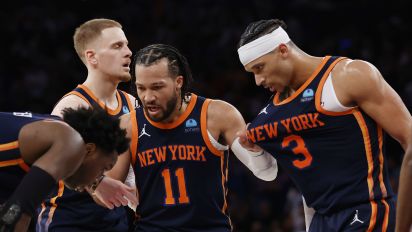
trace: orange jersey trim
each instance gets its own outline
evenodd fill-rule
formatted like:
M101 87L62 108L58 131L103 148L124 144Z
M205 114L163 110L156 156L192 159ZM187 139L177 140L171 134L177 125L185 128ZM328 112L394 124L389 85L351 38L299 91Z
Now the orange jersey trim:
M58 192L57 196L53 197L50 201L51 207L48 215L48 219L46 223L46 227L48 227L52 221L54 214L55 211L58 205L56 204L56 200L63 195L64 189L65 188L64 183L63 181L59 181L58 184L59 185Z
M207 147L214 155L219 156L223 156L224 154L225 153L217 149L211 144L209 136L207 132L207 110L209 105L211 101L211 99L206 99L202 106L201 113L201 120L200 118L201 124L201 129L202 137Z
M129 109L129 111L131 111L135 108L133 104L132 104L128 93L127 93L123 91L119 90L117 91L121 91L124 95L126 99L127 105Z
M376 224L377 212L377 203L374 201L372 201L370 202L371 206L371 215L370 222L368 227L367 232L371 232L373 231Z
M382 128L378 125L378 131L379 151L379 163L380 169L379 178L380 186L382 193L382 197L385 198L387 197L387 191L383 178L383 167L384 163L383 152L383 132ZM390 207L389 206L385 199L380 200L384 205L385 206L385 210L384 219L382 227L382 232L386 232L387 231L389 216Z
M366 152L366 156L368 165L368 175L367 180L369 191L370 200L373 200L374 198L373 188L374 184L372 175L373 171L373 161L371 145L369 132L365 121L360 111L357 111L353 113L360 127L363 136L364 142L364 147Z
M111 109L105 106L107 105L104 103L95 96L90 89L83 85L79 85L76 87L80 88L86 92L92 99L98 103L100 107L106 110L111 115L117 115L120 111L122 107L122 103L120 95L118 91L116 91L116 96L118 104L117 108L115 109Z
M330 56L326 56L311 75L305 82L302 86L299 87L297 91L295 91L292 95L280 102L279 98L280 94L279 92L276 93L274 98L273 100L273 104L276 105L282 105L290 102L296 98L312 81L318 74L326 63L330 58Z
M82 99L90 106L91 106L91 104L88 99L81 94L75 91L72 91L68 93L61 98L59 102L61 101L61 99L65 98L65 97L70 95L74 95L81 98Z
M382 192L382 197L385 198L387 197L387 191L386 187L384 183L383 176L383 167L384 163L383 152L383 132L381 127L379 125L378 128L378 132L379 150L379 165L380 169L379 176L380 187Z
M192 93L190 101L184 113L179 116L178 119L170 123L165 123L155 122L153 121L147 116L145 111L144 110L144 114L149 123L150 123L154 126L160 129L173 129L180 125L190 114L193 110L196 102L197 100L197 95L196 95Z
M373 175L373 161L371 145L369 132L365 121L360 111L356 110L353 114L355 117L360 127L363 137L366 154L367 161L368 165L368 174L367 181L369 193L369 197L372 211L371 216L370 223L367 231L373 231L374 228L376 223L377 211L377 204L374 200L374 195L373 191L374 183L372 173Z
M226 190L225 186L226 178L225 173L226 173L224 169L225 169L224 164L224 158L225 158L223 154L221 157L221 169L222 183L222 187L224 202L222 208L222 213L225 214L226 214L227 205L226 196Z
M19 167L21 163L24 163L23 159L20 158L18 159L3 161L0 162L0 167L14 166L18 165Z
M0 162L0 167L14 166L17 165L21 168L26 172L28 172L30 169L29 164L28 166L22 158L18 158L18 159L3 161ZM14 141L12 142L7 143L3 144L0 144L0 152L9 150L18 149L19 145L18 141Z
M336 59L328 68L324 74L319 84L315 94L315 104L317 111L330 116L338 116L352 114L358 108L357 106L351 109L345 110L347 111L337 112L329 111L324 109L321 105L321 97L323 88L328 76L337 63L344 59L346 59L345 57L341 57L341 58Z
M386 201L387 200L382 199L381 201L385 206L385 212L384 219L382 227L382 232L386 232L387 231L389 216L389 206Z
M0 144L0 152L3 151L9 150L16 149L19 147L18 141L15 141L7 143L3 144Z
M27 172L31 169L30 168L24 161L25 160L21 160L23 161L18 164L20 167L21 168L26 172Z
M130 145L131 155L131 162L134 168L136 162L136 158L138 143L138 124L135 110L133 110L132 112L131 110L130 116L132 127L132 132Z

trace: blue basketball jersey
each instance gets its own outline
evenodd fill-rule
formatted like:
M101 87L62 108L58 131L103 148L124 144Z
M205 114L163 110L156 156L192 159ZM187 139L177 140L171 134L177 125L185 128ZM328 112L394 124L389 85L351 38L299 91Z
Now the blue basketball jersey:
M132 161L136 176L136 183L139 195L139 205L136 211L140 216L136 231L193 231L224 232L231 231L231 224L227 212L226 197L227 193L228 163L228 152L218 150L211 144L207 130L206 119L207 110L210 100L192 94L186 110L179 118L172 123L159 123L151 120L146 116L142 106L131 113L133 134L131 145Z
M386 220L390 208L385 200L393 196L388 176L387 167L383 153L383 132L381 127L358 107L342 112L331 112L322 108L321 95L324 84L335 64L345 58L331 57L325 57L322 63L307 81L294 93L284 100L280 100L280 93L276 94L266 107L260 112L250 125L247 132L249 139L274 156L302 193L308 205L316 210L318 214L326 215L361 204L370 204L372 211L372 215L377 215L377 203L384 205Z
M17 112L12 113L0 112L0 177L0 204L4 203L11 195L17 187L21 180L30 168L28 164L25 163L21 156L19 148L18 138L20 130L26 125L36 121L51 119L61 120L57 116L34 114L27 112L23 113Z
M86 192L78 192L65 188L64 183L60 180L58 188L54 190L53 198L48 199L43 203L39 213L36 229L38 232L49 231L92 231L123 232L128 230L128 224L125 210L122 206L111 210L96 204L90 195ZM116 94L118 103L117 109L113 110L106 108L103 102L99 101L95 95L84 85L78 85L74 90L65 95L75 95L83 99L92 107L101 107L114 117L119 117L124 114L129 113L134 108L131 103L126 93L118 90Z

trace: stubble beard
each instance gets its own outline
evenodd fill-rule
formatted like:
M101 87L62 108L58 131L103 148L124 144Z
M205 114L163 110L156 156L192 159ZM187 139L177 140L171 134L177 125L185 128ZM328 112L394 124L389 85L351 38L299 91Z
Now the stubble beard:
M165 110L161 109L161 111L164 113L159 117L152 117L147 108L145 107L144 109L146 113L151 120L155 122L160 122L164 121L169 118L176 108L177 104L177 95L175 92L171 99L167 102Z

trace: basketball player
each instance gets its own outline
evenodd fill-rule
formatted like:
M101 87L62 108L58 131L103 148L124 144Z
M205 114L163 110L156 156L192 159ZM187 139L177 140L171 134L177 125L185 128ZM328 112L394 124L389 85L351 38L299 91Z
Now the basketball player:
M133 164L139 196L139 205L136 212L141 216L135 231L214 231L231 231L231 224L227 212L228 143L236 156L259 178L268 181L275 179L277 172L276 160L268 154L249 152L241 147L236 136L237 131L245 127L245 122L236 108L224 101L207 99L187 92L192 79L191 71L185 57L173 47L161 44L156 44L145 47L136 53L134 66L138 96L143 104L129 115L122 116L122 126L128 127L128 132L133 141L130 157L122 156L113 171L109 172L112 177L121 180L125 178L129 162ZM106 177L96 190L96 194L109 206L113 204L113 194L104 189Z
M47 115L40 115L29 113L0 113L0 122L1 126L0 143L0 231L26 231L30 221L40 203L50 192L58 180L63 180L66 187L74 190L81 191L87 186L91 184L106 171L113 167L119 154L123 153L128 148L130 139L126 138L126 131L119 128L120 120L109 116L101 109L80 108L75 110L68 108L63 111L63 121L58 117Z
M411 142L412 123L411 116L398 95L385 81L378 70L371 64L364 61L332 56L316 57L307 54L296 46L290 39L285 30L286 26L282 20L262 20L250 24L240 38L238 51L240 60L246 70L254 74L256 84L272 91L274 95L265 107L267 114L259 114L251 123L243 134L241 142L245 148L261 148L276 157L280 164L284 168L301 191L308 206L316 210L310 225L309 231L394 231L395 223L395 206L394 195L389 183L386 160L382 149L384 131L400 142L404 149L410 148Z
M76 108L81 106L107 109L108 113L114 117L118 117L129 112L134 108L135 98L128 94L117 89L118 84L130 80L129 66L131 61L131 52L128 46L128 41L119 23L109 19L93 19L84 23L76 29L73 39L76 52L87 68L88 74L86 81L67 94L58 102L53 110L52 114L60 116L63 109L67 107ZM121 207L111 210L96 204L90 195L86 192L80 193L72 191L60 183L58 190L56 189L54 196L43 204L39 214L37 231L100 231L121 232L128 231L128 225L125 208ZM129 183L133 186L120 186L124 196L128 192L135 193L134 183Z
M397 213L396 232L411 231L412 229L412 203L410 199L410 195L412 191L412 185L411 181L412 173L412 149L410 146L404 156L400 174L397 208Z

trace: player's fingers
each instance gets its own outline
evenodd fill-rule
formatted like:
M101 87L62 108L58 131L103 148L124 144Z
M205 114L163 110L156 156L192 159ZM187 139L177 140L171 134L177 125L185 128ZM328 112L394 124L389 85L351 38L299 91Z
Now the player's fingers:
M251 150L249 149L253 149L254 145L254 144L249 141L246 136L242 137L239 137L239 141L240 145L246 149Z
M92 197L95 202L96 203L101 206L103 207L107 207L105 203L95 194L91 194Z
M107 208L112 209L114 208L114 206L111 202L103 200L104 199L100 199L101 201Z
M135 210L138 204L134 203L128 199L127 199L125 195L124 197L127 201L127 203L128 201L127 206L133 210Z
M119 199L120 201L123 206L127 206L128 205L128 201L126 197L124 195L120 198Z
M135 191L135 187L126 185L124 185L122 190L127 190L125 191L131 192Z
M242 138L243 136L244 138L245 131L237 131L236 133L236 137Z
M128 191L124 192L124 197L126 197L130 202L131 203L134 205L136 205L138 201L135 191L132 188L132 191Z
M119 201L117 200L116 199L113 203L115 207L119 207L123 204Z
M123 194L119 193L117 193L114 198L113 202L116 207L118 207L122 205L127 205L127 201L123 196Z
M95 200L96 204L98 201L101 205L106 207L110 209L113 209L114 206L113 205L110 201L111 200L106 198L106 199L102 196L100 192L96 191L92 194L92 198Z
M237 134L239 138L239 143L242 143L240 144L247 142L247 138L246 134L242 132L238 132L238 134Z
M135 186L129 186L125 185L124 188L121 189L121 190L123 194L123 195L127 195L131 194L136 195L137 190Z

